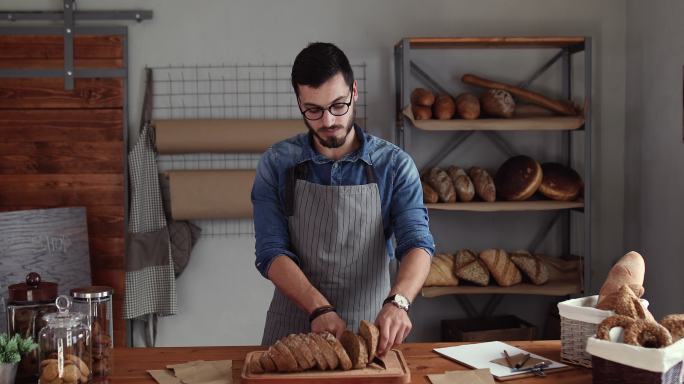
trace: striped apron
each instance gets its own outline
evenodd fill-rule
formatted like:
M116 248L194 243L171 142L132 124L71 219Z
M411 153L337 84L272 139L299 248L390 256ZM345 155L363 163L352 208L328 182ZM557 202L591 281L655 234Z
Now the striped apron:
M347 324L348 329L356 331L361 320L374 321L390 288L389 265L383 228L380 196L376 177L371 165L364 162L368 184L349 186L330 186L315 184L307 181L308 161L289 169L285 193L285 211L288 217L289 232L293 250L299 259L299 266L309 280L337 309L337 313ZM277 340L291 333L310 332L310 325L307 313L300 309L276 288L268 312L261 345L271 345Z

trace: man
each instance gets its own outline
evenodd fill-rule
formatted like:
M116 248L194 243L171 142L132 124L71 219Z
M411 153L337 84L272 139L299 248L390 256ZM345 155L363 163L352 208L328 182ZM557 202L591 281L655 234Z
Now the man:
M267 316L262 345L268 345L291 333L328 331L339 337L345 329L357 331L360 320L374 321L381 331L378 352L382 357L394 344L399 344L407 337L412 325L408 315L409 304L416 296L428 273L435 244L428 228L428 217L422 201L422 189L415 165L410 157L395 145L368 134L353 123L358 92L349 61L341 50L330 43L313 43L299 53L292 68L292 83L308 132L276 144L263 154L258 167L252 193L256 242L256 267L276 288ZM394 283L390 288L388 245L393 233L397 242L396 256L401 264Z

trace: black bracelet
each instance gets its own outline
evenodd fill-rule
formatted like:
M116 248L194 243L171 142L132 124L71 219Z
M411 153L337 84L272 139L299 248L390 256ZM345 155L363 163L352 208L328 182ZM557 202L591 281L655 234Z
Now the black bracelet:
M327 306L322 306L317 308L310 314L309 319L310 323L314 321L313 320L322 315L331 312L336 312L336 308L335 307L330 305L325 305Z

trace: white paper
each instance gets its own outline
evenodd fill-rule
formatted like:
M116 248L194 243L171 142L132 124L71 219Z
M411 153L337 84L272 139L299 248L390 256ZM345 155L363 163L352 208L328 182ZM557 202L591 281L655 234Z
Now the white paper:
M488 342L471 344L440 348L435 348L434 351L446 357L473 368L480 369L488 368L495 377L503 377L531 373L528 371L522 371L512 372L510 368L491 362L491 360L502 358L504 349L510 355L512 355L529 352L499 341ZM544 357L530 353L531 356L540 359L551 361L552 364L544 369L547 370L566 367L567 365L553 361Z

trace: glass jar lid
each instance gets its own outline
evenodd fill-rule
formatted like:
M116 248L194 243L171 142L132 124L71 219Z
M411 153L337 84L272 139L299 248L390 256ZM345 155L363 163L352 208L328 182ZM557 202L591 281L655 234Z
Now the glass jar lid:
M59 311L55 313L49 313L43 316L43 318L47 323L47 327L52 328L63 328L67 329L74 328L79 325L83 324L84 316L83 314L76 312L69 312L69 308L71 307L71 301L68 296L60 295L55 300L55 304Z
M25 282L9 285L8 290L10 304L24 304L47 303L53 302L57 296L58 288L58 283L43 281L41 277L37 272L31 272L25 277Z
M106 286L91 286L85 287L75 288L70 291L72 297L78 299L100 299L110 297L113 295L113 288Z

